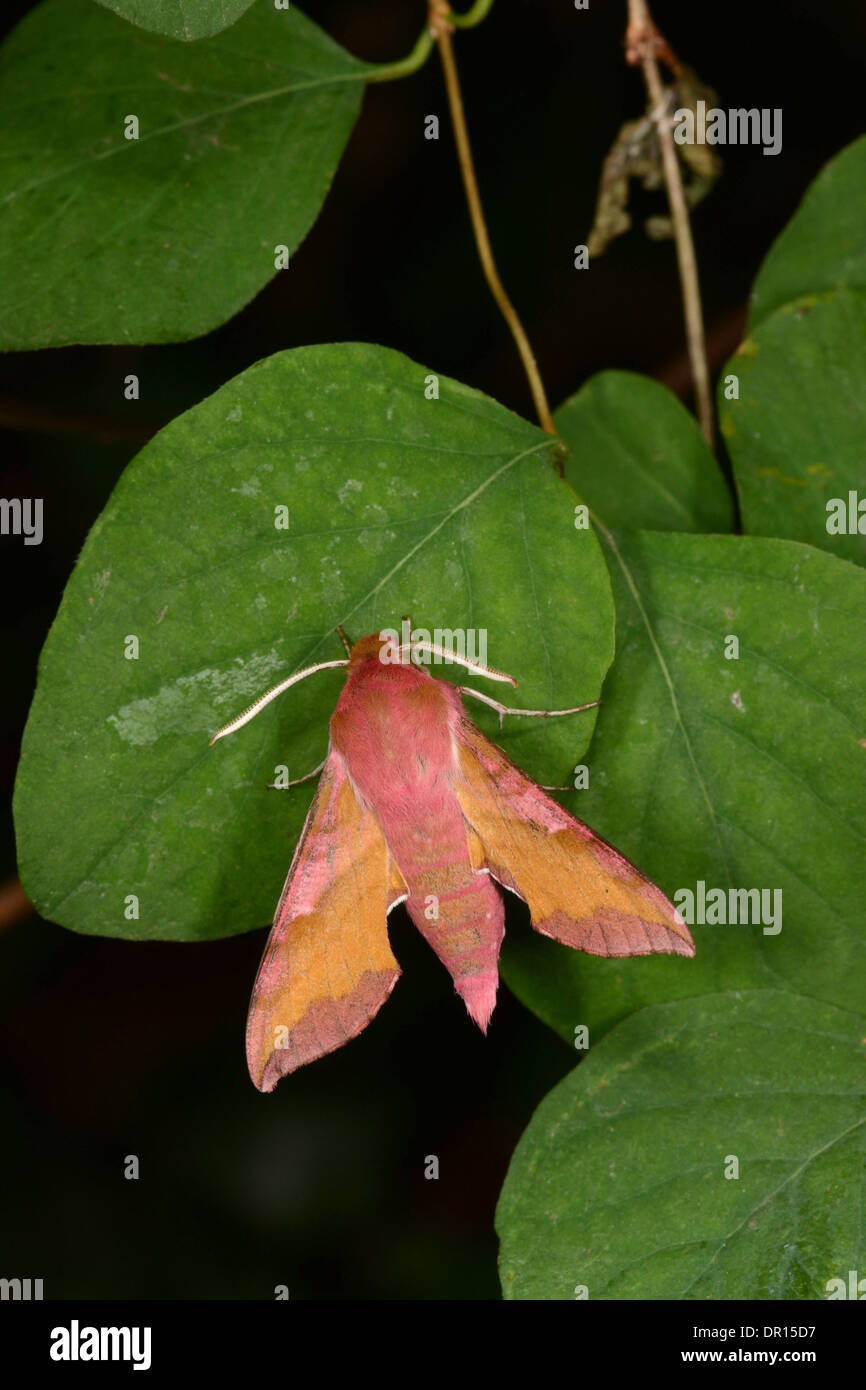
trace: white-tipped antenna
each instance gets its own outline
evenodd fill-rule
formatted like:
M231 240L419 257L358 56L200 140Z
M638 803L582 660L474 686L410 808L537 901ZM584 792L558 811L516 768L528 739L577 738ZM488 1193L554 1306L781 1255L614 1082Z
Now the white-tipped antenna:
M407 651L411 654L422 651L437 655L447 661L452 661L472 671L495 681L511 683L516 689L518 681L510 675L483 665L453 651L444 648L434 643L421 640L401 645L398 649L398 654Z
M340 659L317 664L294 674L261 696L243 713L220 729L210 741L209 747L223 737L236 731L252 720L262 709L291 686L320 671L333 668L344 667L349 664L347 659Z

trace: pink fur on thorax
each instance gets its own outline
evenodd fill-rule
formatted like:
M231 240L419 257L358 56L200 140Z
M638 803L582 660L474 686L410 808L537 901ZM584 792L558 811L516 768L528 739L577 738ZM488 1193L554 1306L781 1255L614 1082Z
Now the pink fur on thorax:
M392 856L408 885L407 912L449 971L473 1018L485 1029L494 1005L498 980L498 957L504 930L504 907L488 875L473 870L469 858L465 822L453 788L458 769L456 729L463 710L458 691L409 664L383 663L374 655L353 665L331 721L331 740L342 756L356 794L376 815Z

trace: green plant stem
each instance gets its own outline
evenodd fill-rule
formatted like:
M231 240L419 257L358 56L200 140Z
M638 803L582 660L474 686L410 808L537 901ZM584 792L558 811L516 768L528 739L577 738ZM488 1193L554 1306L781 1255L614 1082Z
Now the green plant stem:
M442 0L429 0L429 20L412 51L405 59L375 68L367 79L371 82L392 81L418 71L429 55L434 43L438 46L443 67L459 162L477 248L483 272L495 300L513 336L527 376L539 422L546 432L557 435L536 361L523 326L503 286L492 252L473 163L460 86L450 35L452 28L471 28L481 22L492 8L493 0L479 0L464 14L457 14ZM562 472L561 451L553 461Z
M429 26L425 26L410 54L402 60L373 67L366 76L366 80L372 83L396 80L409 75L420 69L426 61L432 51L434 41Z
M432 51L434 39L429 23L423 30L407 58L390 63L374 66L366 76L366 80L372 83L396 80L412 74L423 66ZM466 29L476 26L486 17L492 7L494 0L476 0L475 4L463 16L448 8L447 21L456 28Z
M513 336L526 373L540 425L547 433L556 434L544 388L532 349L517 313L504 288L495 263L485 220L472 157L459 80L449 29L450 15L444 15L444 22L435 24L435 40L441 57L460 167L475 240L482 269L492 294Z
M450 8L447 16L450 23L457 28L471 28L481 22L487 15L492 7L494 0L476 0L476 2L466 14L460 15Z

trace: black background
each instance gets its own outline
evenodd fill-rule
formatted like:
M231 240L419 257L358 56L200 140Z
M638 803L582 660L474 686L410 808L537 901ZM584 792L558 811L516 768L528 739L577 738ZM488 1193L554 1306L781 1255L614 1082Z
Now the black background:
M390 1002L362 1037L261 1097L248 1080L242 1047L245 1012L263 933L200 945L126 943L79 936L32 916L6 923L0 938L2 1276L43 1277L46 1298L271 1298L275 1284L288 1284L293 1298L497 1298L493 1212L510 1153L541 1097L575 1062L575 1054L502 989L487 1040L471 1025L439 963L399 911L391 917L393 946L405 972ZM39 548L0 538L3 608L2 871L15 873L10 797L39 652L76 555L124 465L153 432L259 358L289 346L356 339L391 346L532 416L517 355L480 276L462 196L436 55L411 79L371 88L320 217L285 272L221 330L187 345L141 348L91 347L8 355L0 361L0 495L45 498L45 539ZM599 0L577 13L570 0L499 0L483 26L455 38L481 188L500 270L532 341L553 406L597 370L615 365L656 375L684 395L689 383L673 248L632 230L586 273L574 272L572 248L588 236L602 160L621 123L643 109L641 78L621 61L625 3ZM749 288L761 260L822 163L862 131L866 10L853 0L785 4L655 4L655 17L679 54L718 92L720 105L783 108L783 150L773 159L754 147L728 149L723 178L694 220L713 374L739 342ZM424 21L421 3L322 1L303 8L344 46L370 61L391 61L409 51ZM143 383L139 402L123 400L122 379L134 371ZM441 116L439 143L422 138L428 113ZM122 1178L127 1154L140 1157L140 1181ZM429 1153L440 1158L440 1180L422 1176ZM529 930L519 910L509 915L509 931ZM27 9L6 4L6 27Z

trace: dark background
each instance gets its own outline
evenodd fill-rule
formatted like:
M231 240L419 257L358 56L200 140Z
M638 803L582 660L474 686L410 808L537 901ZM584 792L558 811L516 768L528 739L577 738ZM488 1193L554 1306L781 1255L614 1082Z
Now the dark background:
M393 946L405 972L390 1002L365 1035L261 1097L247 1078L243 1047L245 1012L264 933L199 945L125 943L79 936L21 911L0 898L0 1133L0 1276L43 1277L46 1297L271 1298L275 1284L288 1284L292 1298L497 1298L493 1212L510 1153L540 1098L575 1062L575 1054L512 998L504 984L487 1040L470 1024L441 966L399 910L391 918ZM389 345L532 416L517 355L480 276L463 201L436 55L413 78L372 88L318 221L284 273L221 330L189 344L145 348L81 348L8 355L0 362L0 496L45 498L45 540L39 548L0 538L3 607L2 874L14 874L15 849L9 800L39 652L76 555L125 464L153 432L262 356L300 344L357 339ZM588 236L602 160L621 123L643 109L641 78L622 64L625 0L592 0L589 12L576 12L570 0L499 0L483 26L455 36L469 123L491 234L503 279L524 321L554 407L596 370L615 366L652 373L686 396L688 377L673 248L632 231L583 274L573 271L572 248ZM783 107L783 150L772 159L755 147L724 149L725 175L694 221L713 374L739 342L750 285L761 260L823 162L862 132L866 12L860 2L687 5L658 2L653 12L677 52L718 92L720 106ZM347 48L369 60L388 61L408 53L423 23L424 5L403 0L306 0L305 10ZM142 400L124 402L121 383L130 371L142 379ZM439 143L422 138L427 113L441 116ZM127 1154L140 1157L140 1181L122 1178ZM430 1153L441 1161L438 1182L422 1176ZM530 929L519 908L508 916L510 932ZM29 7L6 4L6 29Z

